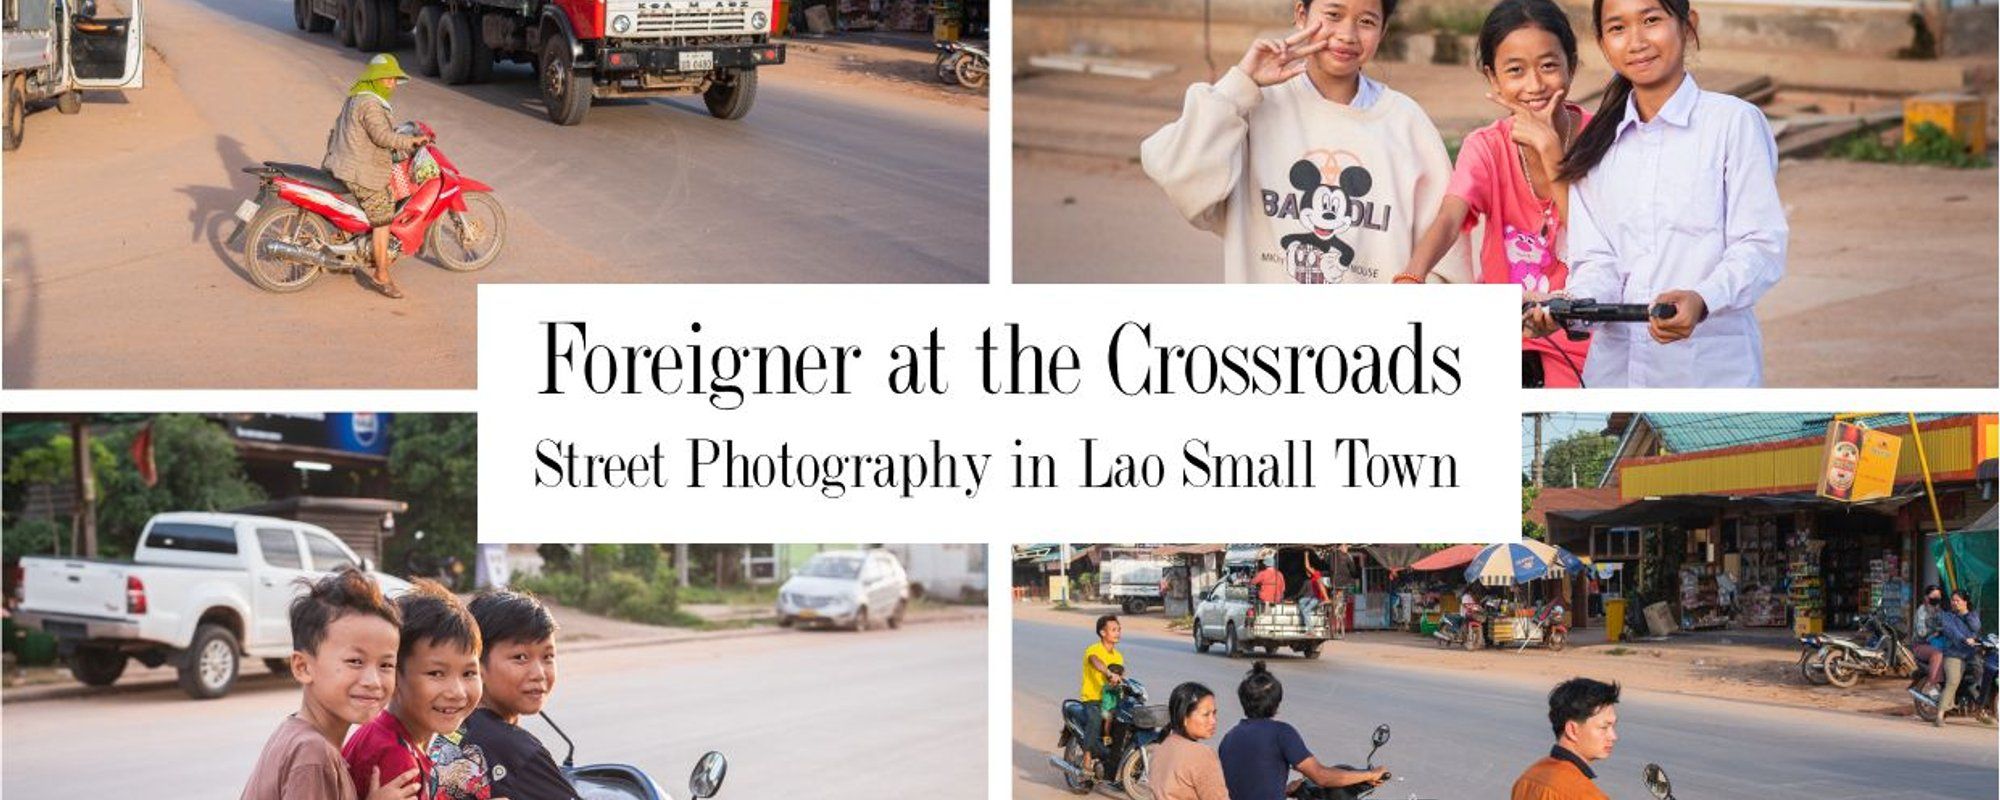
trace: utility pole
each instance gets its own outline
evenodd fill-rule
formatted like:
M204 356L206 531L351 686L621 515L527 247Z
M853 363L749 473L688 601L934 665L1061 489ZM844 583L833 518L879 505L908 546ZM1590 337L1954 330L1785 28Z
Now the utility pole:
M87 419L80 416L71 420L74 468L77 498L77 507L74 519L74 531L81 537L75 553L87 558L97 557L97 542L95 518L96 491Z
M1543 462L1544 438L1543 429L1545 413L1530 413L1533 423L1533 446L1531 468L1531 478L1533 486L1537 489L1544 488Z

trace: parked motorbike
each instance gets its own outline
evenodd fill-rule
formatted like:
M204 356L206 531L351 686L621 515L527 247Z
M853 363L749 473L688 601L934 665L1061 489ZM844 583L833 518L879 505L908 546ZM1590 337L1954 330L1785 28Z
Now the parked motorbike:
M1087 794L1100 782L1119 788L1128 800L1152 800L1146 777L1149 773L1152 748L1164 738L1168 721L1167 705L1146 705L1147 696L1144 684L1128 676L1123 682L1124 691L1114 712L1110 744L1094 755L1091 769L1082 767L1086 751L1104 738L1102 726L1092 727L1084 703L1073 699L1063 701L1062 709L1063 727L1058 744L1062 755L1049 757L1050 764L1060 770L1067 788L1074 794Z
M1538 607L1532 616L1515 620L1517 650L1524 650L1530 645L1543 644L1555 652L1565 648L1568 630L1566 606L1559 602L1550 602Z
M1487 645L1486 620L1496 614L1499 607L1497 601L1489 598L1470 609L1464 609L1458 614L1446 614L1441 617L1439 626L1434 635L1440 647L1461 647L1467 650L1477 650Z
M1643 770L1643 778L1651 794L1659 800L1674 800L1671 783L1663 768L1654 763L1648 763Z
M1303 779L1291 796L1300 800L1361 800L1375 791L1381 783L1363 783L1342 787L1320 787L1308 779ZM1349 771L1373 771L1373 756L1390 739L1391 731L1387 724L1381 724L1374 729L1371 740L1372 746L1362 767L1341 764L1335 765L1337 769ZM1391 775L1385 772L1382 780L1383 784L1391 779Z
M934 68L941 82L949 85L955 83L971 89L983 89L988 81L989 71L989 58L985 47L955 41L934 43L938 53Z
M2000 670L2000 633L1989 634L1981 640L1978 656L1985 668L1979 681L1966 680L1961 682L1944 713L1946 718L1976 716L1989 710L1994 701ZM1925 722L1933 722L1939 713L1938 699L1913 690L1913 708L1917 717Z
M574 742L543 712L540 717L565 743L567 751L560 767L563 776L584 800L673 800L643 770L630 765L610 763L575 766L574 761ZM716 796L727 773L727 760L720 752L708 751L697 761L688 782L688 796L700 800Z
M1858 621L1862 631L1869 635L1866 643L1838 636L1823 636L1824 668L1828 682L1840 688L1852 688L1862 676L1908 678L1916 668L1914 656L1894 625L1885 620L1878 611L1862 615Z
M1803 679L1810 685L1825 685L1828 681L1825 662L1829 650L1826 646L1825 637L1820 634L1807 634L1799 637L1802 648L1798 666Z
M242 242L245 272L258 287L278 294L299 291L312 283L322 272L344 272L373 267L369 220L343 182L327 171L309 165L267 161L262 166L242 168L261 180L256 196L240 204L235 215L239 223L228 239L230 247ZM488 185L463 175L436 144L434 131L422 122L407 122L397 128L400 134L430 136L434 140L394 167L413 190L399 203L389 228L389 246L393 254L428 253L447 269L470 272L486 267L498 257L505 239L506 213Z

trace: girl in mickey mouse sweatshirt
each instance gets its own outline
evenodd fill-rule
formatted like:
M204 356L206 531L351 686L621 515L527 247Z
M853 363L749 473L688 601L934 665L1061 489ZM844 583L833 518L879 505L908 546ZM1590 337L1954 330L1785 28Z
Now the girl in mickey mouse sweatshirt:
M1438 131L1414 101L1360 73L1375 52L1397 0L1301 0L1295 7L1295 33L1286 39L1254 41L1242 61L1215 83L1190 86L1181 117L1141 143L1141 162L1148 175L1165 189L1178 211L1195 226L1224 238L1224 281L1232 283L1389 283L1402 270L1420 233L1431 225L1453 171ZM1448 281L1470 281L1470 269L1462 248L1454 248L1432 273Z

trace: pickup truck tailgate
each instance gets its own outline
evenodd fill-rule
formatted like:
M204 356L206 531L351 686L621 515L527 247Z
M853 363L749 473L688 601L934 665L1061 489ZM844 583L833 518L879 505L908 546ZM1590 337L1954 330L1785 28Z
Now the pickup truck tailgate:
M127 566L113 563L33 557L23 559L23 609L44 613L71 614L96 617L125 616Z

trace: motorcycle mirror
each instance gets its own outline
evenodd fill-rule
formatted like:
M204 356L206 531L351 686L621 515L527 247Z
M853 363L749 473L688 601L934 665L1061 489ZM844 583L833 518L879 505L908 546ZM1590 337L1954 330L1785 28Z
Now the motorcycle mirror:
M694 768L689 781L689 795L700 800L715 796L723 783L727 770L727 760L720 752L709 751L700 758Z
M1671 784L1663 768L1656 764L1648 763L1644 769L1643 776L1649 790L1655 798L1665 800L1671 797Z
M1390 726L1386 724L1381 724L1373 731L1372 741L1373 745L1378 748L1385 744L1390 740L1391 734Z

